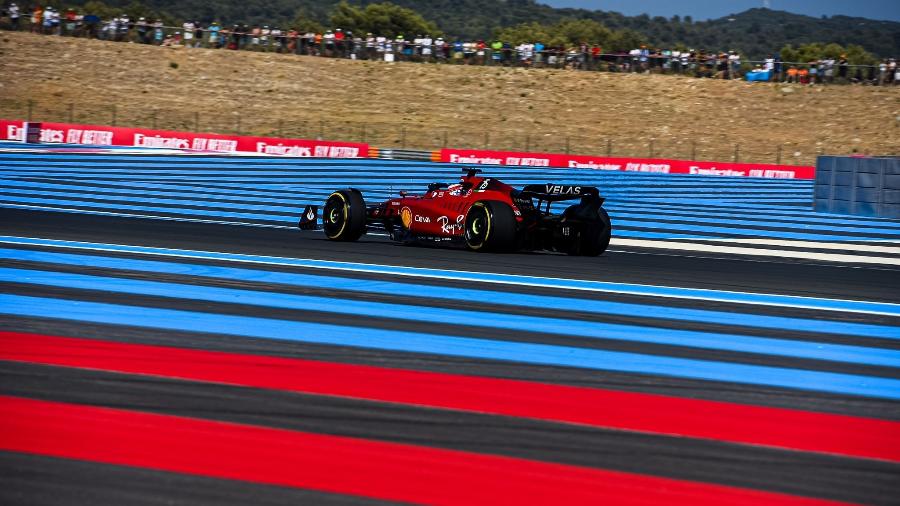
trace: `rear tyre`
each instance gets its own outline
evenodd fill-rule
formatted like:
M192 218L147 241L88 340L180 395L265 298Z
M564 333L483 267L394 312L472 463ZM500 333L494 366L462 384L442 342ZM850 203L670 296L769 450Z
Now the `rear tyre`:
M587 222L580 238L579 249L578 253L583 256L598 256L605 252L608 247L611 237L611 221L607 212L601 206L598 210L598 220Z
M353 189L337 190L329 196L323 208L323 229L328 239L338 241L355 241L365 232L366 210L364 199L358 190Z
M515 249L516 239L516 222L513 210L508 204L498 201L478 201L471 206L466 215L464 233L464 237L467 247L474 251L511 251Z

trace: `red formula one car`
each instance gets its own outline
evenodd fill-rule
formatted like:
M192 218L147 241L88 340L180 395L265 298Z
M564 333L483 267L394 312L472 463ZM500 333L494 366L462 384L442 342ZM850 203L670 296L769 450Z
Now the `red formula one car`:
M457 184L431 183L425 195L415 196L401 194L380 204L367 207L360 191L352 188L333 192L323 206L322 227L328 239L338 241L355 241L365 233L370 225L381 225L392 239L401 242L460 242L473 251L551 250L575 255L598 256L607 249L611 234L610 218L602 206L604 201L596 187L551 184L526 186L518 190L496 179L479 176L480 169L464 169L465 174ZM317 206L307 206L299 224L302 229L317 229ZM566 200L579 200L559 214L550 214L551 203Z

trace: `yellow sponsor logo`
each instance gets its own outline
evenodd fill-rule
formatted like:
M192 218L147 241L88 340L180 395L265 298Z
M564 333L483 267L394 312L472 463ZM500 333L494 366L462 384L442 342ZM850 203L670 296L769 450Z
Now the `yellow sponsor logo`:
M412 213L409 207L403 207L400 212L401 222L405 228L409 229L412 221Z

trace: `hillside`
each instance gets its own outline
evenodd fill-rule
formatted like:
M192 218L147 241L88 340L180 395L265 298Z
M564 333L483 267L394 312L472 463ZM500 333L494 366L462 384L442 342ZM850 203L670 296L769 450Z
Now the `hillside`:
M900 23L845 16L822 17L818 18L767 9L753 9L716 20L696 22L687 17L624 16L618 12L550 7L532 0L391 0L396 4L412 9L434 22L450 37L489 38L500 28L528 22L553 23L565 18L593 19L612 29L630 29L638 32L652 45L663 47L683 46L713 50L738 50L747 56L758 59L789 44L820 43L856 44L881 57L900 56ZM217 20L225 23L246 22L251 23L289 25L300 11L324 24L328 24L329 15L340 0L222 0L215 2L196 0L105 0L106 4L122 8L142 4L159 13L164 12L179 20L190 18L208 23ZM352 0L350 4L363 5L382 2L386 0ZM87 0L71 0L64 5L83 5Z
M900 154L900 87L831 86L801 87L665 76L369 62L219 50L171 48L6 32L0 35L0 118L25 118L31 99L33 119L96 123L199 130L363 140L378 146L432 149L443 146L560 151L567 149L586 154L709 159L775 162L780 148L783 162L813 164L816 153L843 154L849 153Z

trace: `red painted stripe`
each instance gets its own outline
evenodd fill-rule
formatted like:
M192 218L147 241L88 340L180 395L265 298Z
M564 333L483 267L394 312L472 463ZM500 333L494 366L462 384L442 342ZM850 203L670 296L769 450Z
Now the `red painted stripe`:
M12 451L317 490L391 500L436 504L596 504L600 502L628 505L754 505L835 504L829 502L765 492L504 457L422 447L121 410L0 396L0 449Z
M900 462L900 423L883 420L665 396L470 376L445 374L254 355L249 355L8 332L0 332L0 360L8 360L264 388L529 418L667 435L682 436Z

